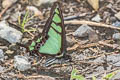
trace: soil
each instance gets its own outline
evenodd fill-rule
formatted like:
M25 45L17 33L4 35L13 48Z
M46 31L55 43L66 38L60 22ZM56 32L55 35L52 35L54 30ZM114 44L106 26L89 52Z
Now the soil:
M15 45L11 44L0 37L0 47L4 52L9 51L11 52L5 53L5 60L2 62L0 62L0 66L4 67L4 70L0 72L0 76L1 80L3 79L7 80L12 79L10 80L17 79L22 79L27 80L25 79L36 80L42 80L40 76L41 75L45 77L48 76L55 78L57 80L70 80L71 73L73 69L74 68L78 70L80 72L77 74L83 75L86 79L87 80L92 80L93 75L99 80L106 74L119 70L120 66L119 58L120 49L120 45L117 41L113 40L113 37L112 37L114 33L119 33L120 31L120 24L119 27L112 26L112 24L120 20L114 16L114 15L120 11L120 0L100 0L100 3L98 11L95 11L87 1L88 0L61 0L62 5L61 8L63 13L64 19L65 27L67 42L67 55L71 56L71 61L61 64L55 64L48 67L44 67L43 65L48 56L40 55L36 57L36 56L32 55L28 52L26 52L26 48L22 47L19 45L15 44ZM19 0L8 8L4 13L2 16L0 12L1 18L0 16L1 21L5 20L14 28L22 32L17 20L12 19L11 16L13 16L18 10L21 14L21 18L22 20L24 16L26 11L26 7L29 6L34 6L39 9L39 10L43 16L41 17L36 16L26 23L25 28L28 29L33 28L37 30L35 31L29 32L31 33L25 32L23 33L23 37L20 43L22 44L26 44L27 45L28 40L32 40L35 35L41 34L42 31L46 22L46 21L50 15L50 11L51 5L46 5L37 6L33 5L31 1L25 0ZM14 63L14 56L15 56L18 55L28 56L30 61L32 65L31 69L24 71L20 71L13 67ZM73 34L82 24L86 24L90 26L95 32L97 36L99 39L91 41L89 33L87 37L82 37L82 38L73 36ZM96 14L99 14L102 20L99 22L95 22L91 20ZM0 11L1 13L4 9L5 10L2 6L2 0L0 0ZM29 13L29 16L33 15L33 13ZM96 39L94 36L92 37ZM118 79L119 80L120 78L117 77Z

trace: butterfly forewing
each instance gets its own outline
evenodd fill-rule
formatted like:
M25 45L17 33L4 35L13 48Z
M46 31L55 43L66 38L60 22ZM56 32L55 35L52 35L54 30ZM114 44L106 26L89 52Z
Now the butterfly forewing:
M61 54L66 50L65 45L65 39L66 41L65 36L65 31L63 18L59 3L54 3L54 6L52 7L50 16L47 21L45 25L43 30L42 35L41 37L37 39L37 41L32 42L32 43L29 47L29 48L31 51L36 49L35 46L39 44L37 43L42 44L37 47L39 48L37 48L39 53L46 54L54 55Z

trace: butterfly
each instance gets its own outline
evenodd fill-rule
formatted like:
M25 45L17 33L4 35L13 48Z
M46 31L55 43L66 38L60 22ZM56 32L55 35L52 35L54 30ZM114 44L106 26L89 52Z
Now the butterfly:
M60 9L60 4L59 2L55 2L53 5L53 7L51 9L50 16L47 21L42 32L42 34L36 37L35 36L34 42L33 40L29 47L29 51L33 52L34 53L38 53L43 54L52 55L58 58L63 57L65 55L66 51L66 41L65 30L63 17L61 7Z

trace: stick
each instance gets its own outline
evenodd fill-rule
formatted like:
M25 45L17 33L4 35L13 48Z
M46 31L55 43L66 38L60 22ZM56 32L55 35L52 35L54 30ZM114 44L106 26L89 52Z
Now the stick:
M64 21L65 24L86 24L96 27L101 27L114 29L120 30L120 28L119 27L111 26L113 25L108 25L103 23L99 23L90 21L80 20L82 21L77 20L73 20L71 21Z
M9 6L8 6L4 9L3 9L1 13L0 11L0 21L3 14L4 14L11 5Z

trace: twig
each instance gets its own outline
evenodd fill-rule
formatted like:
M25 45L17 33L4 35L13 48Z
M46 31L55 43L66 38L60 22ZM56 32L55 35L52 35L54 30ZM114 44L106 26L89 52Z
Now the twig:
M0 14L0 21L3 14L4 14L11 5L7 6L5 9L4 8Z
M36 78L44 80L55 80L55 78L49 76L37 75L35 76L29 76L24 78L27 79L35 79Z
M106 53L98 55L85 58L84 60L87 60L99 57L101 56L114 54L114 52L110 52L112 53Z
M99 44L107 46L111 48L120 50L120 46L118 46L114 44L109 44L105 42L101 41L99 41Z
M74 45L70 48L67 48L68 51L72 50L76 50L79 46L80 49L88 48L92 47L97 46L101 43L102 45L102 43L106 43L106 44L112 41L112 40L98 41L100 42L94 43L90 43L85 45L81 44L76 40L77 42L78 43ZM118 46L118 48L119 48L119 47Z
M82 21L77 20L74 20L70 21L64 21L65 24L76 24L74 25L79 24L86 24L96 27L101 27L114 29L120 30L120 28L110 25L105 24L103 23L99 23L90 21L80 20Z
M87 64L99 65L103 65L103 63L92 62L91 60L91 62L89 61L90 62L84 61L76 60L76 64L75 62L76 65L77 63L80 64L80 63Z

